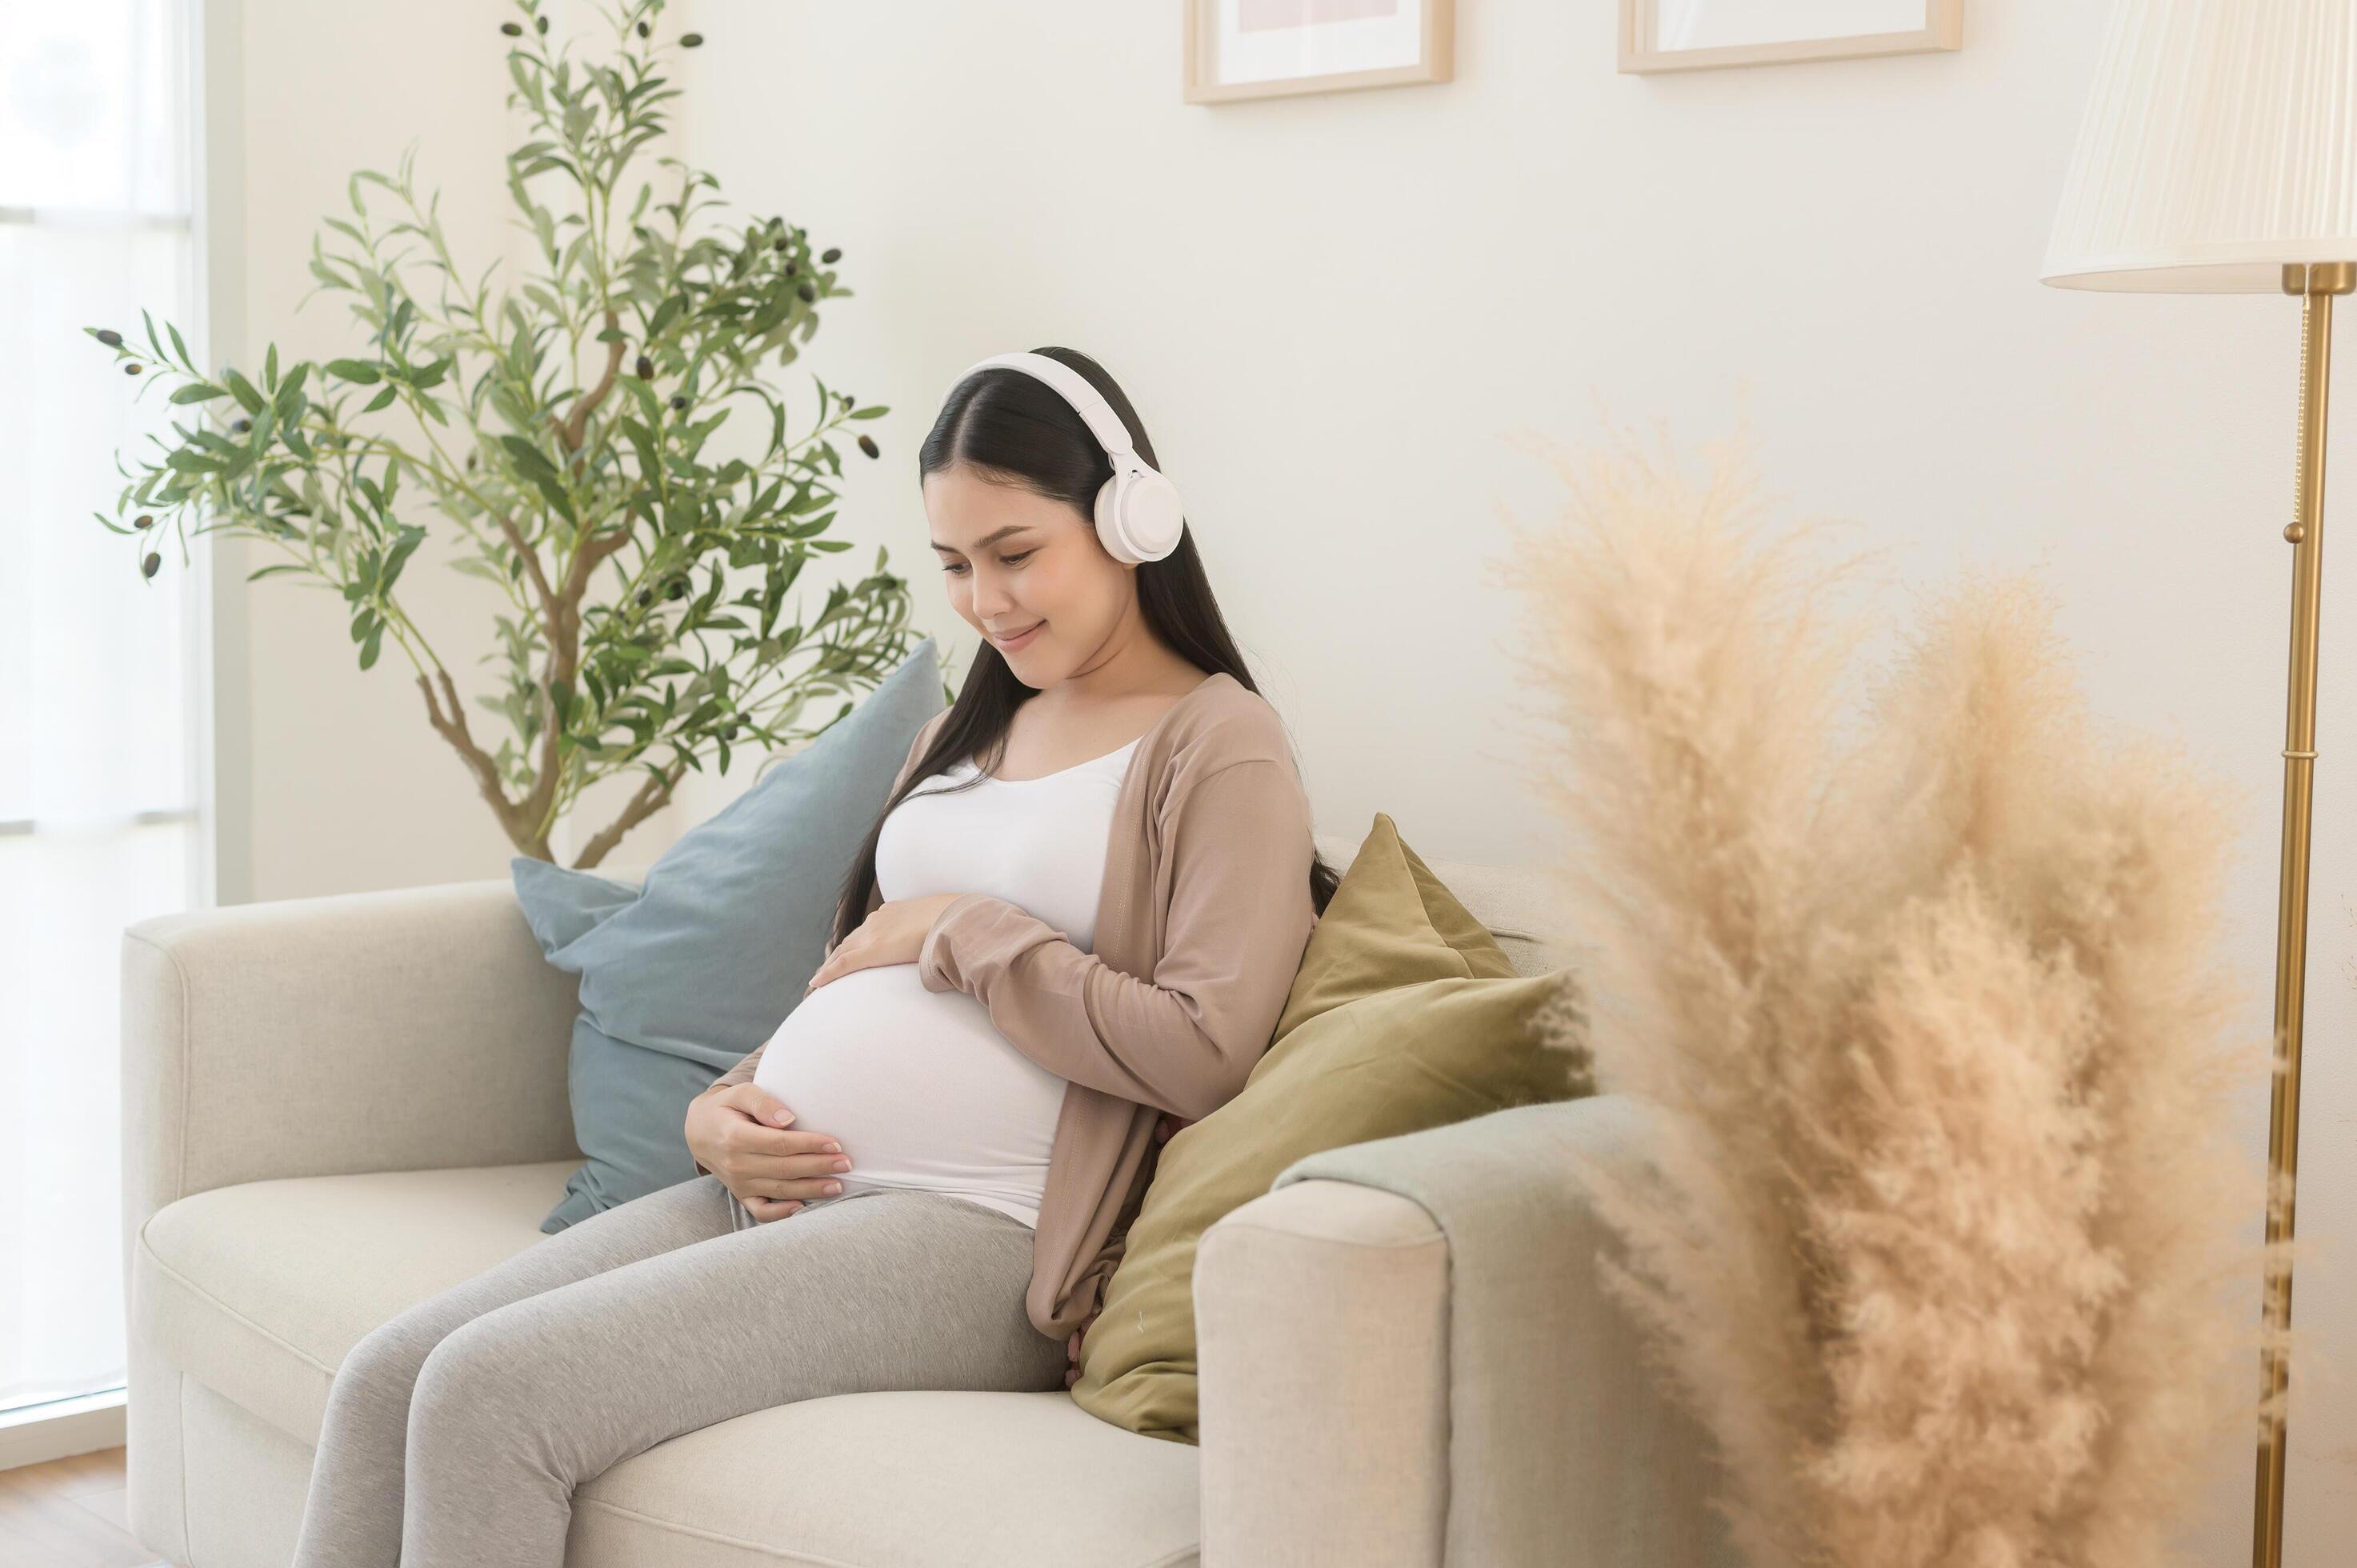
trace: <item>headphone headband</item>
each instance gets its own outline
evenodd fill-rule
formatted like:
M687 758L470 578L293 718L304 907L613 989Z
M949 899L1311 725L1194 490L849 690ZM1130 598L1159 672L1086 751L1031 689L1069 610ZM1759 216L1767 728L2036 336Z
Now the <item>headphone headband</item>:
M988 368L1008 368L1027 373L1052 387L1079 413L1111 461L1113 472L1095 498L1093 519L1099 541L1114 558L1129 565L1165 558L1177 548L1184 531L1183 509L1175 486L1136 453L1130 433L1107 399L1082 375L1060 360L1035 352L1020 351L991 356L968 368L952 386Z
M1096 388L1071 367L1046 355L1025 351L998 354L977 362L958 377L960 382L982 370L1001 366L1023 371L1054 388L1078 411L1109 456L1135 451L1127 427Z

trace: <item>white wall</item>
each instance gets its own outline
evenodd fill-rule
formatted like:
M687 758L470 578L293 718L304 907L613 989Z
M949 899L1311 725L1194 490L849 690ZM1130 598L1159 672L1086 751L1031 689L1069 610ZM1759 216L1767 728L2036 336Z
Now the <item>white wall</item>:
M513 143L505 109L507 40L495 30L506 10L447 0L395 8L305 5L283 0L243 0L244 246L240 257L248 367L274 340L283 357L328 358L366 352L367 328L348 314L350 295L319 292L308 269L313 235L341 244L320 222L328 215L352 221L346 180L359 167L393 172L405 145L416 139L418 184L443 188L442 218L456 252L479 267L507 251L500 152ZM390 637L374 669L361 672L341 595L296 575L243 585L244 573L283 555L248 542L225 553L221 578L242 602L252 715L243 750L252 814L245 896L270 898L504 874L506 841L454 754L427 728L423 693ZM435 532L404 573L400 598L457 677L493 646L490 617L501 597L489 585L443 570L447 527ZM365 198L387 223L395 207L388 192L368 188ZM221 896L233 902L242 878L224 863Z
M1206 107L1180 102L1179 5L1045 0L1025 7L693 0L688 13L713 42L685 65L685 145L743 209L782 212L844 251L851 287L783 388L806 393L806 368L894 413L873 425L885 460L852 463L845 526L860 568L882 540L962 671L972 646L931 575L912 455L949 379L985 353L1059 342L1095 354L1125 382L1178 481L1231 623L1299 745L1323 832L1361 833L1379 809L1426 855L1512 861L1554 836L1518 770L1529 722L1512 683L1510 609L1487 581L1501 506L1529 521L1553 510L1554 476L1503 438L1517 427L1578 443L1612 416L1706 440L1747 410L1770 479L1803 510L1849 516L1886 555L1887 607L1956 565L2045 565L2098 708L2182 740L2245 792L2249 826L2231 888L2232 952L2250 980L2249 1030L2267 1030L2283 721L2297 306L2284 298L2126 297L2046 290L2036 274L2103 20L2097 5L1970 0L1962 53L1643 79L1615 74L1613 5L1461 4L1453 83ZM287 323L314 216L340 203L343 174L425 129L421 160L474 223L499 220L500 42L481 10L450 0L392 10L247 0L249 331L318 350L326 302ZM254 897L501 875L508 850L391 664L354 671L338 601L265 581L251 593ZM2293 1423L2289 1560L2325 1562L2357 1524L2357 568L2337 555L2326 576L2311 974L2298 1322L2310 1336ZM2246 1557L2249 1444L2223 1442L2205 1562ZM447 660L488 650L488 605L460 578L417 601ZM750 781L742 767L634 835L617 858L641 861ZM2233 1112L2257 1162L2266 1118L2257 1083ZM2330 471L2357 484L2345 415Z

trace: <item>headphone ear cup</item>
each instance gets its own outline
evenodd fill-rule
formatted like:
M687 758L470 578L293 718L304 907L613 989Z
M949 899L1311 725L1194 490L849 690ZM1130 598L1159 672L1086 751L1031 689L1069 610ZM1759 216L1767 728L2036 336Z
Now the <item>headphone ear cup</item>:
M1137 564L1140 561L1124 530L1121 500L1124 475L1117 469L1100 488L1092 506L1097 536L1102 546L1116 560L1125 564Z
M1093 509L1099 540L1109 553L1127 565L1164 559L1175 551L1184 527L1183 507L1174 484L1157 471L1141 466L1129 468L1117 464L1112 477L1099 489Z
M1116 502L1125 544L1140 561L1162 560L1173 553L1182 536L1185 520L1182 502L1175 484L1156 470L1145 469L1131 474Z

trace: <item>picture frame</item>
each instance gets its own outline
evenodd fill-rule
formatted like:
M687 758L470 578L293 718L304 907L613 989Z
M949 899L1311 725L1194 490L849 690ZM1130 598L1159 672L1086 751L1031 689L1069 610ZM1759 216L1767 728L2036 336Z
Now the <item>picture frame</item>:
M1961 48L1963 0L1621 0L1619 70L1621 73L1652 73L1952 50ZM1664 15L1678 15L1684 26L1703 37L1749 33L1742 40L1663 48L1658 41ZM1877 13L1910 13L1892 19L1902 24L1881 29L1873 25ZM1778 36L1775 16L1781 10L1790 13L1791 36Z
M1453 78L1453 0L1184 0L1183 96L1188 103L1207 104L1307 93L1446 81Z

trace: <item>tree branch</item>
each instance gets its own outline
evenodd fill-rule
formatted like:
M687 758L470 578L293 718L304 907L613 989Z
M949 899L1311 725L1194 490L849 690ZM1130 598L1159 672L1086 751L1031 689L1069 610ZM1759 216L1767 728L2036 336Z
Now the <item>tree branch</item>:
M519 529L510 516L503 512L494 512L494 516L502 533L521 558L546 612L554 598L553 591L535 551L525 542Z
M637 514L635 507L626 508L619 525L608 532L592 535L584 541L576 553L566 580L565 591L577 607L581 596L586 592L590 575L597 564L620 550L633 537Z
M581 601L596 564L619 550L631 535L636 512L626 510L621 526L608 536L586 536L579 541L562 588L552 589L534 554L524 547L520 532L503 513L498 519L511 545L521 553L542 596L549 656L543 687L546 696L547 722L533 789L515 809L535 826L533 837L540 837L536 824L549 821L559 789L559 738L563 726L554 688L560 680L570 687L578 669ZM550 424L572 458L572 470L577 478L585 462L580 451L589 418L611 392L626 348L619 336L608 342L608 361L598 384L578 398L567 420L549 415ZM608 330L619 330L619 314L609 307L602 316Z
M431 726L449 743L476 779L480 791L493 810L517 848L547 858L545 842L535 843L518 808L505 796L496 761L473 739L465 717L460 698L447 671L438 668L430 675L421 672L416 680L426 699ZM434 679L439 679L449 708L447 715L436 698Z
M637 824L669 802L671 792L686 769L683 760L662 770L660 776L651 774L614 822L590 840L575 862L575 870L593 868Z
M608 532L583 537L561 588L549 597L546 609L548 661L543 684L548 718L534 789L514 810L533 826L531 837L542 839L538 824L550 821L559 788L559 738L563 722L554 699L554 685L561 681L570 687L578 671L581 620L580 607L596 564L620 550L633 536L637 512L626 508L618 525Z
M574 477L578 478L586 460L580 454L589 418L610 393L625 353L625 344L619 337L608 342L608 360L601 380L591 391L578 398L568 417L561 422L552 413L550 420L566 452L573 456ZM602 317L607 331L619 331L619 314L608 308Z

